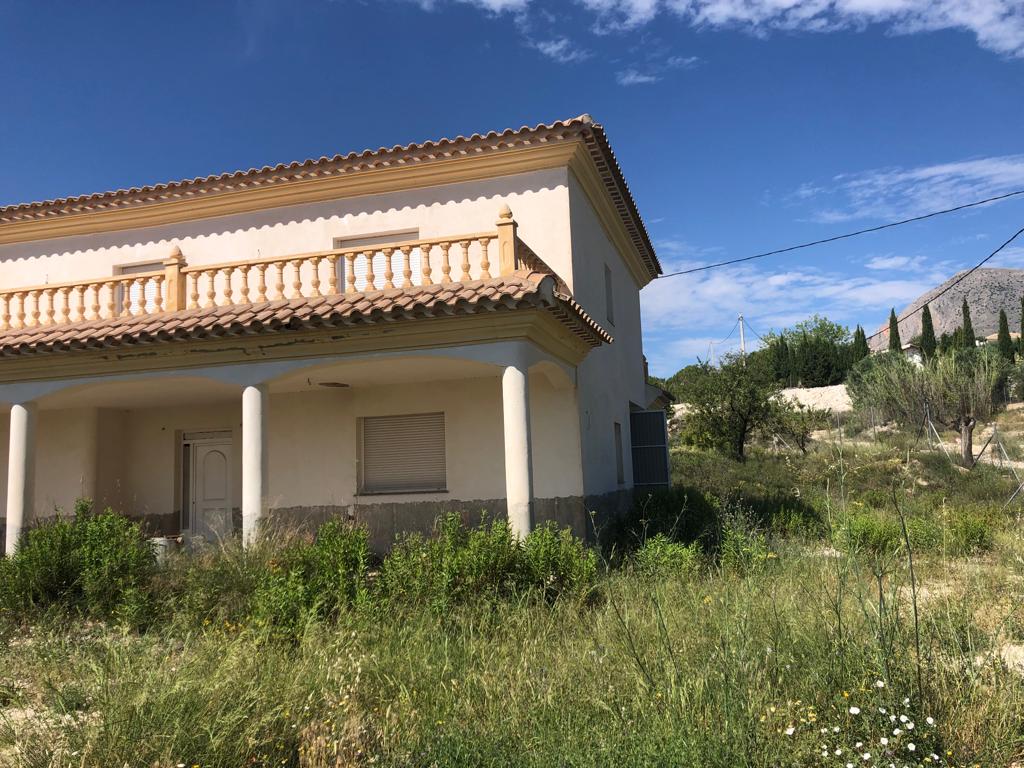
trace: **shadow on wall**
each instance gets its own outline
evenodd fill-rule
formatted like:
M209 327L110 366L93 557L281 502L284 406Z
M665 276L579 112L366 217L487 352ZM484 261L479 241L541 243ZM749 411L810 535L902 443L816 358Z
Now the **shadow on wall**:
M365 235L374 224L373 218L412 212L424 213L457 204L485 203L489 214L496 215L503 203L515 204L515 198L566 190L566 183L551 172L542 171L513 176L374 195L275 208L143 228L68 237L57 240L66 250L39 253L40 241L0 245L0 262L26 261L67 256L88 258L108 249L130 251L141 248L152 249L153 258L164 258L173 246L179 245L188 258L188 246L202 239L226 238L247 233L272 233L278 229L283 235L288 226L298 224L343 224L332 236ZM229 247L216 261L257 256L253 253L234 253ZM150 235L150 239L125 240L140 231ZM420 233L426 237L461 233L461 231ZM286 255L295 251L282 250L276 253L263 253L262 256ZM470 185L475 194L471 196L458 194ZM528 236L530 230L528 221L521 231ZM275 240L267 238L268 244L273 245Z

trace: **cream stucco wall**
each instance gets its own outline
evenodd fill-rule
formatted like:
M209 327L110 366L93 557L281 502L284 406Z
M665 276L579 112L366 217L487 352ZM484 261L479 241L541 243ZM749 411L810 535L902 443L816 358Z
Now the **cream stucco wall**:
M520 235L548 264L571 283L568 214L568 169L558 168L484 180L294 206L139 229L0 245L0 285L5 288L103 277L114 274L119 265L161 261L178 245L191 266L333 249L335 238L351 238L417 229L422 239L493 231L502 204L510 205L519 224ZM497 253L492 243L491 260L496 263Z
M632 470L630 446L630 402L643 408L645 395L639 289L621 256L607 235L592 205L575 178L571 175L569 183L574 290L577 300L614 336L614 343L592 351L578 368L579 413L585 492L588 496L604 494L632 485ZM617 421L622 426L624 483L618 484L613 424ZM604 265L611 269L613 286L614 322L609 320L606 311Z
M496 500L504 497L505 487L500 378L492 377L401 383L369 387L271 393L268 414L270 508L344 507L361 504ZM58 507L69 512L76 498L84 496L132 515L174 526L181 506L176 461L182 432L231 431L233 444L232 467L233 505L239 508L241 481L241 408L239 400L125 410L107 407L48 410L40 410L34 519L51 516ZM445 412L448 493L357 496L357 418L364 416L409 414L435 411ZM557 386L537 370L530 375L531 421L534 437L535 494L540 498L580 498L582 490L574 388L563 383ZM6 462L7 422L0 422L0 454Z

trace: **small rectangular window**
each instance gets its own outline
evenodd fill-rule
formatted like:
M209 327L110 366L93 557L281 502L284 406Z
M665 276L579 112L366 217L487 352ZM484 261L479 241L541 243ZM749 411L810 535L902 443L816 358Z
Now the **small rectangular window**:
M418 229L409 230L393 231L369 235L338 238L334 238L333 247L337 250L365 247L372 251L374 246L418 241L421 237ZM373 269L375 277L375 283L378 288L382 287L386 266L386 258L382 252L376 252L373 258ZM355 263L355 291L365 291L367 258L358 258ZM422 261L419 249L414 249L410 254L410 265L413 283L418 284L422 273ZM399 251L392 255L392 270L395 275L401 274L403 256ZM346 286L345 259L338 259L338 285Z
M143 295L145 312L155 312L155 301L157 285L155 280L148 280L142 288L133 282L129 288L129 294L130 306L133 311L138 307L140 290L144 291ZM126 276L163 271L164 267L162 262L148 262L115 267L115 275ZM116 292L116 302L117 306L116 313L119 314L124 305L124 289L119 286Z
M618 422L614 422L614 435L617 481L620 485L625 484L624 467L623 442L621 424Z
M361 493L388 493L437 492L446 490L446 454L444 413L428 413L377 417L364 417L360 419Z
M605 290L606 298L606 316L609 323L614 325L614 308L613 283L611 269L606 263L604 269Z

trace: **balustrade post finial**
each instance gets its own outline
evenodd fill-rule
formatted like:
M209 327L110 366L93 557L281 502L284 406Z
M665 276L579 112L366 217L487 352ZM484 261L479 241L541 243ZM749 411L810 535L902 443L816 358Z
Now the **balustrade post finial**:
M499 217L496 223L498 232L499 273L504 276L512 273L518 268L517 257L517 224L509 207L506 203L499 212Z
M163 263L165 269L164 284L165 298L162 309L169 312L179 311L186 308L187 299L186 294L187 282L181 270L187 265L179 246L175 246L170 255Z

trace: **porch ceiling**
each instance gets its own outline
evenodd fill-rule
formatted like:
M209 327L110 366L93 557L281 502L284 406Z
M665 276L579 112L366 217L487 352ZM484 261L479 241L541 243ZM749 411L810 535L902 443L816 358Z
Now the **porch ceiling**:
M113 408L130 410L143 408L166 407L215 402L240 403L240 389L234 385L195 376L167 376L123 381L107 381L88 384L59 391L39 399L40 408L47 410L56 409L88 407Z
M480 362L446 357L411 357L407 358L380 358L367 360L339 361L314 366L284 375L270 382L270 393L318 390L341 384L351 387L369 387L408 383L440 381L497 376L501 372L495 366Z

